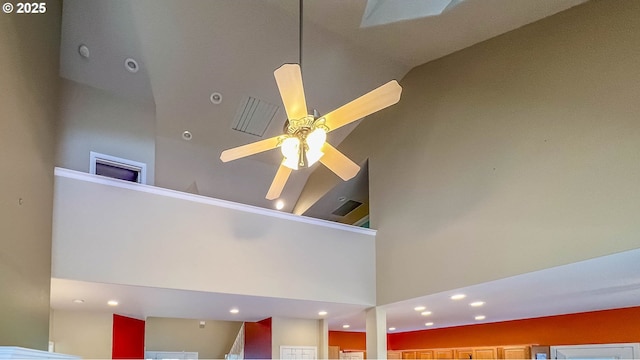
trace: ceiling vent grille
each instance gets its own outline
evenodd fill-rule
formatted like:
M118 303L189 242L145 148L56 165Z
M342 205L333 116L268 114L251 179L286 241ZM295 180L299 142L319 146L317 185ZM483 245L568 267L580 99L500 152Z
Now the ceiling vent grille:
M342 205L331 213L334 215L343 217L347 215L348 214L352 211L359 207L363 203L353 200L348 200Z
M238 109L234 118L232 128L238 131L262 137L280 107L250 96L245 96Z

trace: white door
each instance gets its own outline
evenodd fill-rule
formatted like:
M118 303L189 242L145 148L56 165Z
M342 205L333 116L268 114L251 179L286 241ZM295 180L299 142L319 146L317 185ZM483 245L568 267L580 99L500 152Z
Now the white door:
M559 346L551 346L551 358L554 359L640 359L640 343L623 343L621 344L607 344L585 345Z

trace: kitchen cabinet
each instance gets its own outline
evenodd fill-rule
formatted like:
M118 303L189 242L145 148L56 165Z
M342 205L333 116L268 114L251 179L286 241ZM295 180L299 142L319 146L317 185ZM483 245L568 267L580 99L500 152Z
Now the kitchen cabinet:
M328 349L328 358L332 360L336 359L340 359L340 347L338 346L329 346Z
M416 352L414 351L403 351L402 354L402 359L416 359Z
M402 359L402 352L398 351L387 351L387 359L390 360L397 360Z
M471 349L455 349L454 351L455 355L455 359L464 360L473 359L473 350Z
M421 351L416 351L416 359L434 359L434 352L431 350L419 350Z
M484 348L474 348L473 351L473 359L483 359L487 360L492 359L490 360L497 359L498 357L498 349L495 347L488 347Z
M515 359L513 360L522 359L531 359L530 346L507 346L498 348L499 358L504 359Z
M438 349L434 350L434 358L437 359L454 359L454 349Z

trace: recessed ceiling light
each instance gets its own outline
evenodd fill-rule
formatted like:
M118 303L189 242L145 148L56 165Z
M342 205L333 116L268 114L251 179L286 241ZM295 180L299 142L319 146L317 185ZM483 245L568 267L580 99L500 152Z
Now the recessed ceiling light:
M110 300L106 303L110 306L117 306L119 304L118 301L114 300Z
M413 309L416 311L423 311L427 308L424 306L418 306Z
M432 322L429 322L425 323L425 326L432 326L435 324Z
M450 297L453 300L460 300L465 298L467 296L464 294L456 294Z
M426 316L428 316L432 314L432 312L430 311L425 311L421 312L421 315Z
M471 305L469 306L476 307L482 306L486 303L483 301L476 301L469 304Z
M78 51L81 57L88 59L90 56L90 51L87 45L83 44L81 44L78 49Z
M345 328L345 329L350 327L350 325L346 324L345 324L341 327Z
M283 200L278 200L275 205L275 208L278 210L282 210L284 208L284 204L285 205Z
M229 311L229 312L233 314L235 314L239 313L239 309L235 308L234 308Z
M222 94L218 92L213 92L210 96L210 101L214 104L220 104L222 101Z
M318 315L323 316L327 315L327 311L320 311L318 314Z
M134 73L138 72L139 68L139 66L136 60L132 58L127 58L124 63L125 67L129 72Z
M73 302L76 303L83 303L86 301L82 299L74 299Z
M487 317L486 316L482 315L477 315L479 316L475 316L475 320L483 320Z
M191 132L187 130L185 130L182 134L182 138L185 140L189 141L192 140L192 136L193 137Z
M397 329L394 327L389 327L388 330L390 331L394 331Z

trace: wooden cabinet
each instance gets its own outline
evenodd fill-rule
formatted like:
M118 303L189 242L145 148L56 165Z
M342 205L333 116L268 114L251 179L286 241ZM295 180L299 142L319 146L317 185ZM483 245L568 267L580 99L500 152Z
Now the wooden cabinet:
M525 345L515 345L513 346L491 347L476 347L466 348L444 349L428 349L397 351L390 351L386 354L388 359L407 359L411 360L418 359L463 360L493 360L497 359L514 360L527 360L531 359L531 346Z
M498 359L498 349L494 347L488 347L486 348L474 348L473 351L473 359L482 359L489 360Z
M454 351L455 355L455 359L462 360L466 360L473 359L473 349L455 349Z
M397 351L387 351L387 358L396 360L401 359L409 359L407 360L422 359L461 360L493 360L497 359L514 360L527 360L531 359L531 346L527 345L514 345L512 346L490 347L482 347L439 349L428 349Z
M338 346L329 346L328 349L328 359L332 360L336 359L339 360L340 358L340 347Z
M402 359L416 359L416 352L414 351L403 351L402 354Z
M498 359L498 349L494 347L486 347L484 348L476 348L456 349L454 350L455 354L455 359L461 360L476 359L488 359L493 360Z
M454 350L452 349L437 349L435 350L434 351L434 358L437 359L454 359Z
M530 359L531 357L530 346L508 346L504 347L498 348L499 352L499 357L502 359L515 359L513 360L522 359Z

